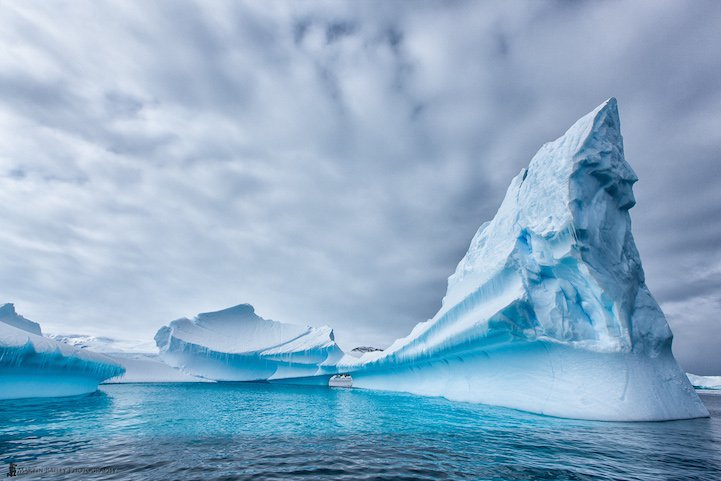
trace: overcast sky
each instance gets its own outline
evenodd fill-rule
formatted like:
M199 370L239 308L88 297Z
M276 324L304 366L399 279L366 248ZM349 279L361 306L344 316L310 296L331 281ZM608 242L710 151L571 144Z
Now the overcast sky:
M721 1L495 2L325 2L0 1L0 302L14 302L19 312L40 323L47 332L75 332L147 339L171 319L248 302L264 317L287 322L332 325L343 348L366 344L384 347L438 310L449 276L481 223L493 216L511 179L543 143L561 135L574 121L612 95L618 98L627 157L640 179L635 188L638 205L630 212L650 289L664 309L675 335L674 350L685 369L701 374L721 373Z

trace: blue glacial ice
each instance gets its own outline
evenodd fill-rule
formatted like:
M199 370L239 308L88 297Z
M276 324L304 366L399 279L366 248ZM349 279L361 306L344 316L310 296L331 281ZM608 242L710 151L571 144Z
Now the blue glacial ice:
M94 392L101 381L123 374L123 368L105 356L87 351L44 337L38 324L17 315L12 304L5 304L0 309L0 399L65 396Z
M328 327L317 328L283 323L265 319L255 314L254 307L246 303L220 311L200 314L192 320L185 318L176 320L161 328L155 336L161 359L168 364L191 375L219 381L245 381L295 379L312 377L323 373L324 367L333 366L344 354L335 342L333 331Z
M629 211L635 204L632 186L638 179L624 157L616 99L610 99L575 123L561 138L544 145L529 163L513 180L495 217L481 226L449 281L440 311L430 320L418 324L407 337L395 341L389 348L355 357L343 354L333 340L332 331L274 323L256 317L250 305L173 322L155 336L164 361L197 375L220 380L273 380L307 382L311 375L321 384L333 373L352 373L354 387L405 392L497 405L561 417L622 421L666 420L709 416L706 409L671 353L672 334L663 314L645 284L641 261L632 235Z

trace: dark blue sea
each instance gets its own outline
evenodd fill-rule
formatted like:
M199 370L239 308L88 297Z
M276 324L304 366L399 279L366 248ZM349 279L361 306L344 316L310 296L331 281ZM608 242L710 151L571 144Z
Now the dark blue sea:
M550 418L506 409L403 394L317 387L300 387L258 383L254 384L164 384L105 385L95 395L49 400L0 401L0 476L7 474L12 462L18 479L86 480L422 480L721 480L721 395L701 395L713 417L707 419L654 423L604 423Z

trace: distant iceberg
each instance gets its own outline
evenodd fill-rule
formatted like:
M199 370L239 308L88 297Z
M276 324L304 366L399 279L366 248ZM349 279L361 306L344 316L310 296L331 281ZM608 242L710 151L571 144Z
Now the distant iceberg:
M333 366L344 354L335 342L333 331L328 327L317 328L283 323L264 319L256 314L252 305L242 304L225 310L200 314L192 320L185 318L174 321L160 329L155 337L161 359L169 365L196 376L219 381L245 381L294 379L312 377L324 373L324 366Z
M701 376L688 373L687 372L687 376L694 387L694 388L702 390L717 390L721 391L721 376Z
M30 333L41 336L42 334L40 325L16 313L14 305L12 303L8 303L0 306L0 322Z
M100 336L92 336L80 334L49 335L47 337L62 343L69 344L78 348L103 354L122 366L125 372L119 376L105 380L103 384L141 383L192 382L208 382L208 380L196 377L168 365L160 360L155 343L151 341L146 342Z
M6 304L0 307L0 399L66 396L89 393L95 391L99 383L105 380L122 374L124 370L121 366L105 356L93 353L43 337L39 324L28 320L17 314L12 304Z

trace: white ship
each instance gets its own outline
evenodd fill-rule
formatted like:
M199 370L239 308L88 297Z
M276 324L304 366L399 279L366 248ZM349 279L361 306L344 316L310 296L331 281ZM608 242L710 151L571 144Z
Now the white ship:
M348 374L340 374L332 376L329 380L329 387L343 387L348 388L352 387L352 377Z

